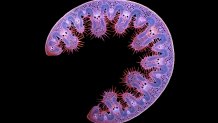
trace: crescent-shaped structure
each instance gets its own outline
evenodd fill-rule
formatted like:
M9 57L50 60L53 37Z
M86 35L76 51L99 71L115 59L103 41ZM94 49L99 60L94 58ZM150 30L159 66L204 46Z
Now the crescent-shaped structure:
M104 92L102 101L91 108L86 117L92 122L99 123L117 123L126 122L136 117L146 110L157 100L168 84L173 72L174 62L175 57L173 43L171 35L165 23L154 11L143 5L135 2L124 0L95 0L83 4L71 10L62 17L52 28L47 38L45 45L45 51L48 56L57 56L65 52L71 53L79 50L86 42L82 41L83 37L88 36L103 39L108 36L108 30L110 29L118 36L124 36L128 33L127 30L130 29L134 30L134 34L132 36L132 41L127 47L135 53L143 53L144 55L139 63L141 67L140 69L129 69L124 72L122 83L128 88L125 92L119 93L114 89Z

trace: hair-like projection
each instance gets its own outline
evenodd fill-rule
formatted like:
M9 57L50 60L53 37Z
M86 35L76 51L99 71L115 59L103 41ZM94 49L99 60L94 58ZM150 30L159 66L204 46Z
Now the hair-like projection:
M134 54L143 53L143 55L140 62L136 60L136 64L140 64L140 69L127 68L124 72L121 83L126 86L126 90L121 93L114 89L108 90L103 93L102 101L101 101L90 109L90 111L87 110L87 117L91 122L100 123L117 123L126 122L138 116L147 109L157 100L168 84L172 74L174 65L174 49L171 35L167 27L161 18L154 12L145 6L132 1L122 0L94 0L83 4L73 9L64 15L54 26L51 30L47 38L45 45L45 51L47 56L57 56L63 53L74 53L79 51L85 44L84 37L97 38L104 40L106 37L110 38L109 31L113 31L115 35L113 36L120 36L120 39L128 33L128 29L134 30L131 43L127 46Z

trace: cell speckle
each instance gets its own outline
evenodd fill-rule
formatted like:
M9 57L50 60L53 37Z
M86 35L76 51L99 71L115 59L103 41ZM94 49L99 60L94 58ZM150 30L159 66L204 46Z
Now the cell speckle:
M172 74L174 66L174 49L171 35L166 25L163 21L157 14L147 7L135 2L124 0L94 0L83 4L71 10L62 17L52 28L47 38L45 45L45 51L47 56L57 56L66 52L71 53L77 51L85 45L84 36L95 37L103 40L106 37L110 38L110 35L107 35L109 29L115 33L115 36L124 36L128 34L127 29L134 29L135 31L132 36L131 43L127 46L134 54L139 53L143 54L140 61L136 61L136 64L139 64L140 68L138 69L132 68L128 68L124 72L121 83L127 88L123 91L112 89L104 92L100 103L92 107L87 116L87 117L91 122L100 123L113 122L111 123L126 122L136 117L148 109L158 98L165 89L168 84Z

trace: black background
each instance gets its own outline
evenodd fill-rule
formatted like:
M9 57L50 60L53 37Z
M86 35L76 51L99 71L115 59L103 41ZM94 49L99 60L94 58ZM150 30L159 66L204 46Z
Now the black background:
M94 105L98 104L97 99L101 99L101 94L107 89L109 89L113 86L118 88L119 91L124 89L118 84L121 80L120 78L126 68L137 67L136 61L140 60L138 56L133 54L127 47L130 42L129 37L121 38L114 37L103 41L96 39L90 40L87 38L83 40L86 45L77 52L70 55L65 54L55 57L47 57L44 50L44 45L49 32L54 25L62 16L75 7L84 3L86 0L75 0L77 1L67 0L63 1L53 0L42 1L38 0L25 3L25 9L21 11L26 14L21 21L24 25L18 29L26 30L25 31L20 39L23 40L22 47L19 51L19 58L13 56L13 58L16 63L20 63L15 70L16 71L22 74L17 77L22 79L23 82L16 84L23 89L18 90L23 93L18 95L23 98L17 99L26 108L21 108L25 113L24 117L20 117L27 121L43 121L52 122L56 121L65 122L79 122L84 123L89 122L86 118L86 116L89 111ZM189 34L188 29L185 28L187 21L192 22L191 21L183 17L189 13L183 8L189 8L188 4L176 1L172 1L166 0L162 1L158 0L134 0L134 1L145 5L157 13L166 23L172 35L175 51L175 65L173 74L168 86L158 100L147 110L139 116L130 121L134 123L157 122L157 121L168 122L172 121L173 122L177 119L181 121L186 121L194 116L191 114L199 110L192 101L187 101L191 98L195 98L195 93L189 93L191 89L186 87L192 83L188 83L186 78L184 77L186 73L181 72L181 64L185 64L189 61L184 60L185 51L182 47ZM29 118L24 119L25 116Z

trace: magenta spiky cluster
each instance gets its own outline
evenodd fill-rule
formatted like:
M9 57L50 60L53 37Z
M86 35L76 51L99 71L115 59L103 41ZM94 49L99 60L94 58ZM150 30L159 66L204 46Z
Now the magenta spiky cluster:
M104 92L102 101L91 109L87 116L90 121L97 123L117 123L129 121L143 112L154 103L164 90L166 87L171 77L174 65L174 52L172 39L169 30L161 18L154 12L148 8L140 4L125 0L95 0L83 4L73 9L62 17L54 26L48 36L45 46L45 51L48 56L57 56L64 52L69 52L78 51L80 47L82 47L84 43L82 41L83 37L88 36L103 39L108 36L108 31L114 31L115 36L124 36L128 34L127 30L132 28L135 32L132 36L132 41L128 47L135 53L141 52L145 54L141 59L141 61L136 61L140 64L141 68L137 69L133 68L127 69L124 73L122 81L126 87L125 91L121 93L114 89Z

